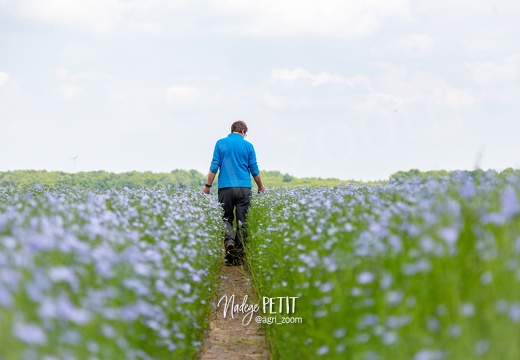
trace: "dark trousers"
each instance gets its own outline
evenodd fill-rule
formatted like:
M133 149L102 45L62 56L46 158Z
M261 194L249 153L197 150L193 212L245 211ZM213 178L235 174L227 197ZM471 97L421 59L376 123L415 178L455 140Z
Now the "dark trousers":
M226 230L225 239L225 243L231 240L233 240L239 255L243 257L243 249L245 238L245 225L247 212L251 202L252 193L251 188L222 188L218 190L218 199L224 210L224 214L223 218ZM236 212L236 222L237 228L235 233L233 225L235 214Z

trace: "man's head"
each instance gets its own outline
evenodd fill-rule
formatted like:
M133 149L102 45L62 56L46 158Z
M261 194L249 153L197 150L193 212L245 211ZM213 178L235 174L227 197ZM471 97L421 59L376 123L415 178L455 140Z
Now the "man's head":
M235 132L242 134L243 132L244 136L247 132L248 130L246 123L245 125L245 122L238 120L240 121L235 121L231 126L231 131L232 133Z

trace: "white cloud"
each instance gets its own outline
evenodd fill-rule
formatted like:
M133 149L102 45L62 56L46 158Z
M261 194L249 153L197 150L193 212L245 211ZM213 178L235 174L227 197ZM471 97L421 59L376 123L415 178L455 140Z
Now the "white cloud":
M474 18L478 14L483 14L488 17L498 13L517 13L520 9L520 3L513 1L506 1L466 0L452 0L448 1L428 0L414 1L414 11L420 14L436 14L453 15L459 18L462 15L468 15Z
M69 72L67 69L63 68L59 68L55 70L55 74L58 79L61 80L67 80L69 76Z
M211 82L221 82L224 80L223 79L217 76L209 76L205 77L201 76L194 76L186 75L188 76L184 76L179 79L181 81L185 81L190 82L194 81Z
M461 89L445 84L441 85L441 86L433 88L430 95L430 100L434 105L445 106L454 109L470 107L475 103L476 99L471 90L465 89Z
M105 34L113 32L121 18L127 6L123 1L117 0L48 0L44 1L38 0L22 0L19 6L19 10L23 16L51 23L66 25L100 34Z
M506 105L507 106L513 106L520 110L520 104L517 99L520 99L520 86L516 83L515 86L507 86L501 89L497 90L491 92L486 94L490 101L495 101L502 106Z
M257 137L272 154L261 163L293 167L295 162L283 158L276 146L286 146L276 126L264 126L265 119L291 130L295 146L286 147L289 157L306 152L345 158L343 133L355 143L356 155L342 170L317 161L308 175L326 173L348 178L376 170L381 174L404 169L414 162L427 165L438 161L439 167L454 165L452 159L462 159L461 149L472 147L463 137L466 133L480 133L481 139L504 138L497 146L518 150L514 137L520 95L517 38L519 1L455 0L451 1L373 0L270 0L260 1L238 0L191 1L187 0L11 0L3 10L12 44L26 43L6 49L8 80L0 74L0 106L4 108L0 122L44 124L30 130L36 139L41 128L75 119L79 129L87 129L93 120L110 124L105 136L116 138L120 147L126 134L151 135L142 148L154 148L160 135L166 139L165 144L185 147L182 126L196 120L216 129L230 118L242 118L257 122L256 128L267 135ZM122 71L120 63L142 75L126 79L116 74ZM128 166L154 169L148 160L131 159ZM493 130L488 122L495 115L508 131ZM28 67L15 59L26 59L34 54L41 54L33 66ZM81 101L81 108L63 105L63 99ZM102 152L96 166L122 168L104 161ZM164 37L188 37L184 40L151 39L140 35ZM370 64L378 60L396 61L375 68ZM366 155L363 149L373 150L378 156ZM173 141L167 137L177 131L180 135ZM431 56L426 61L412 61L417 57ZM237 39L245 36L276 39ZM438 139L454 139L439 146ZM23 159L13 157L13 163L23 164ZM41 52L42 40L50 51ZM28 30L21 34L15 30L24 27ZM92 131L87 141L99 135ZM318 134L320 149L313 141ZM185 161L198 162L196 155ZM98 34L115 36L100 39ZM319 128L327 130L321 138ZM391 150L401 146L400 154ZM54 78L47 83L49 71ZM52 110L61 107L60 115ZM389 166L388 158L396 160Z
M435 74L419 71L409 74L405 66L396 66L390 63L379 62L373 65L385 72L378 78L365 75L357 75L350 77L345 77L338 73L323 72L319 73L312 73L300 67L293 69L273 69L267 83L268 87L263 94L263 100L269 107L278 108L289 106L294 107L311 107L315 106L328 108L349 107L361 113L384 113L414 104L420 103L424 106L442 107L455 110L470 107L476 102L476 97L472 90L455 86ZM356 94L344 90L333 89L323 89L318 92L311 92L312 87L317 87L325 84L340 84L352 88L356 88ZM283 85L290 85L290 91L287 86L274 87L278 84ZM291 86L300 80L300 86Z
M466 65L472 73L473 79L477 84L486 85L495 83L512 82L516 80L520 72L520 52L506 57L500 61L487 61L470 63Z
M278 97L270 92L271 91L265 91L262 95L263 100L267 105L268 107L275 108L281 108L284 106L284 102L282 98Z
M401 38L395 42L390 46L391 50L398 51L402 51L407 53L413 56L422 56L429 55L433 51L434 47L434 40L429 36L422 33L405 36Z
M379 1L375 0L354 0L350 1L334 0L310 0L304 1L286 0L246 1L231 0L221 2L222 6L216 11L232 13L237 19L246 18L247 22L234 22L237 26L223 26L223 31L231 34L239 32L245 35L282 37L306 35L315 36L328 36L352 38L364 37L373 33L379 29L389 20L409 21L411 17L410 2L406 0Z
M59 87L57 92L62 99L68 101L73 100L79 97L83 91L83 88L79 86L71 84L66 84Z
M92 70L71 74L69 70L64 68L59 68L55 70L56 77L60 80L68 80L91 81L89 82L98 81L112 81L113 77L109 74Z
M358 74L348 77L336 72L326 72L313 73L301 67L291 69L283 68L277 68L273 69L262 90L260 97L264 104L273 109L281 108L306 109L316 108L327 109L343 109L346 103L357 97L365 91L373 91L369 77Z
M455 53L463 52L467 58L480 57L486 60L490 54L505 53L518 50L517 34L519 33L520 2L508 0L452 0L448 1L428 0L422 0L413 2L413 12L415 19L415 23L421 30L426 32L434 38L440 50Z
M1 87L5 86L8 82L9 80L9 76L6 72L0 71L0 87Z
M458 87L449 83L448 81L435 74L423 71L419 71L409 74L407 68L403 66L396 66L390 63L379 62L373 65L385 71L374 86L382 93L390 95L394 99L400 99L395 101L397 106L405 106L415 103L420 103L457 109L464 108L471 106L476 102L476 97L472 90Z
M184 1L167 2L160 0L45 0L22 0L19 10L25 16L47 22L56 23L100 34L109 34L122 29L127 29L157 35L178 36L200 34L216 34L236 36L281 37L308 36L327 36L357 38L371 35L390 21L410 22L412 18L410 0L349 0L308 0L304 1L290 0L228 0L196 2Z
M361 113L370 113L379 112L383 109L384 112L389 112L401 107L407 101L401 96L388 93L375 92L367 94L364 100L356 104L353 108L357 111Z
M161 113L164 108L165 96L165 88L157 89L148 87L136 86L127 86L108 93L105 98L111 109L114 115L109 118L110 126L114 133L121 132L125 134L142 134L152 132L156 132L162 134L171 134L175 128L175 124L170 121L166 121L162 118Z
M195 86L181 85L173 85L165 88L166 101L171 104L183 106L184 105L190 105L194 103L198 96L198 90Z
M194 111L216 111L220 112L245 107L253 101L257 101L261 95L258 90L248 87L244 87L243 83L234 83L216 76L191 76L185 77L185 81L174 81L174 83L162 89L163 93L161 100L166 102L168 108L182 110L191 109Z
M357 75L346 78L341 75L342 74L336 73L322 72L317 74L313 74L305 69L300 67L293 69L279 69L277 68L272 70L268 83L289 82L300 80L310 81L313 86L319 86L328 83L349 85L351 87L362 86L370 88L370 81L367 76Z
M320 100L307 95L297 94L278 93L270 91L264 91L261 96L261 98L266 105L270 108L275 109L289 108L294 109L302 109L315 107L321 105L323 105L323 101Z
M112 81L113 77L109 74L92 70L88 70L90 71L78 73L71 76L71 78L75 80L96 81Z
M65 45L60 52L60 61L62 62L63 66L68 65L89 64L98 60L102 57L101 56L93 43L89 44L76 42L70 42Z

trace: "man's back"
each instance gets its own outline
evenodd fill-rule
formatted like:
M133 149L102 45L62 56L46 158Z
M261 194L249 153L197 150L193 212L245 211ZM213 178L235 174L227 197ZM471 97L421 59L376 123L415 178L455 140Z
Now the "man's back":
M219 182L218 180L219 188L236 187L243 187L252 188L250 174L254 177L259 174L255 151L253 145L244 139L242 135L235 133L231 133L225 138L218 140L216 144L210 169L215 174L220 167Z

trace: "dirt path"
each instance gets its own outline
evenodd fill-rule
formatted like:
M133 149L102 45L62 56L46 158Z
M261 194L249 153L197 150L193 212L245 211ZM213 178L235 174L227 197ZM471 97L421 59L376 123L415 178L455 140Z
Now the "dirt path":
M253 314L251 321L246 325L242 324L245 314L241 312L234 312L234 320L231 316L231 305L229 307L226 317L224 318L225 305L226 299L231 304L231 297L234 293L234 304L239 305L243 303L243 299L247 295L247 304L257 304L257 296L252 286L252 279L246 265L240 266L223 266L220 277L220 284L214 301L215 305L211 315L209 330L204 341L200 359L204 360L223 359L269 359L269 353L264 331L261 324L256 323L255 318L256 314Z

